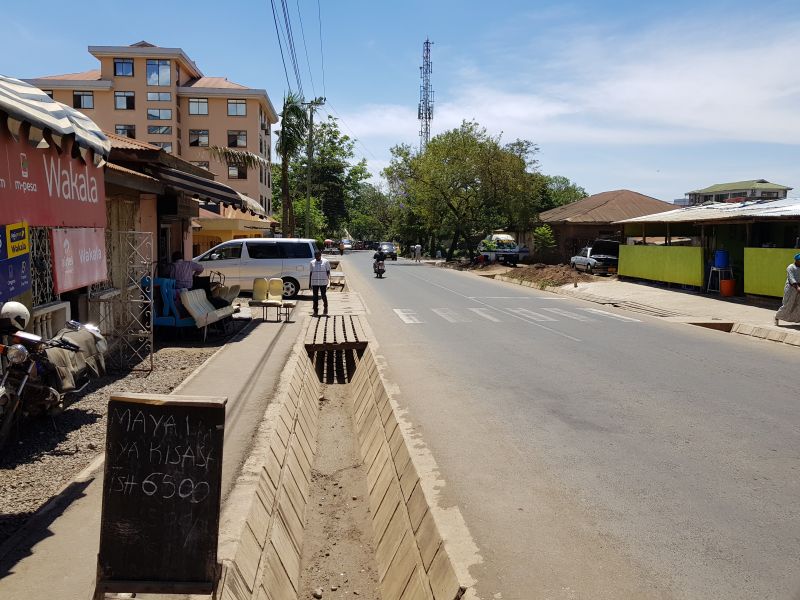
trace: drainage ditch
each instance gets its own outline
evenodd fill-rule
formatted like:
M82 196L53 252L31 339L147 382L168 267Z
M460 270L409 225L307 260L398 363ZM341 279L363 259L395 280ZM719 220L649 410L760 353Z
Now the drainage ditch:
M233 543L220 552L222 573L216 597L227 600L294 600L298 598L371 598L383 600L458 600L467 590L458 580L466 577L464 569L452 562L436 522L405 437L357 315L338 315L311 320L302 348L298 345L284 372L279 394L269 408L255 445L264 449L252 458L251 474L241 494L250 502L238 536L232 531Z

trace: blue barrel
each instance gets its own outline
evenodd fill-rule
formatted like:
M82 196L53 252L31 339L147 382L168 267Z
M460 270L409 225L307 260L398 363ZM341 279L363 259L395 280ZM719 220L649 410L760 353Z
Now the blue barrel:
M714 267L719 268L729 268L729 252L726 250L716 250L714 257Z

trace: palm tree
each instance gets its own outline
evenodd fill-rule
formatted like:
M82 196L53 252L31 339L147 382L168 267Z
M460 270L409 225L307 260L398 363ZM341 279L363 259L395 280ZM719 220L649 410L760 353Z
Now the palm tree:
M281 128L277 133L277 141L276 148L281 160L282 223L283 235L289 237L294 235L294 218L290 196L289 183L289 164L291 159L301 148L305 141L308 129L308 119L302 96L290 91L285 95L281 117Z

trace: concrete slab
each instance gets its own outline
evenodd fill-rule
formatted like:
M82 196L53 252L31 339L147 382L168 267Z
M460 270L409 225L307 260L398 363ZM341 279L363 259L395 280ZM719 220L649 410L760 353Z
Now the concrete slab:
M276 523L281 521L294 545L298 558L302 548L304 525L304 520L297 513L286 493L278 495L277 513L281 518L275 520ZM276 539L274 531L273 533L273 541ZM287 572L291 573L287 567Z
M295 584L283 565L274 546L270 545L264 561L264 568L261 583L271 600L284 600L288 598L296 598L297 594L297 589Z
M370 491L374 488L382 470L386 467L387 463L392 477L396 477L394 466L388 452L383 445L381 446L374 462L367 470L367 480L368 488Z
M416 467L410 459L406 464L406 465L400 478L400 484L405 501L409 499L411 494L419 479Z
M243 581L251 593L255 588L255 584L261 553L261 547L249 526L246 526L243 530L240 538L239 545L235 559L235 563L241 573Z
M252 502L250 512L247 519L247 524L252 532L258 544L262 551L266 543L270 522L270 510L268 510L257 493Z
M402 596L417 567L415 556L416 550L410 536L405 536L398 546L398 550L393 557L392 562L381 581L382 595L382 600L399 600Z
M392 481L395 481L395 477L394 469L390 461L387 458L383 463L374 487L370 490L368 495L370 504L370 510L372 514L376 513L382 502L388 488Z
M372 513L372 522L376 540L381 540L386 531L394 514L402 502L402 498L399 486L396 482L392 481L388 487L381 502L380 502L377 510Z
M428 570L428 576L435 600L453 600L458 597L460 589L459 584L449 558L444 550L444 546L441 546Z
M427 578L423 579L423 575L421 573L419 568L417 568L412 575L401 597L401 600L433 600L432 592L427 582Z
M407 526L407 518L402 510L396 510L393 515L388 526L380 539L376 544L376 560L378 567L381 580L383 580L385 574L402 540L407 534L409 538L413 535Z
M416 534L418 530L421 522L428 510L428 505L421 486L418 481L417 484L414 488L407 502L407 508L412 529Z
M283 518L275 518L271 537L271 545L290 580L294 589L298 589L300 570L300 554L295 543L291 538L288 528Z
M432 514L428 511L423 518L415 535L425 570L428 571L432 562L442 543L441 537L434 521Z

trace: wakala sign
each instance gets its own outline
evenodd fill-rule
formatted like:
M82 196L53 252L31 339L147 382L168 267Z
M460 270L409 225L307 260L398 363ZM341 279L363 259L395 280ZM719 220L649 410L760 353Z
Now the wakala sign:
M72 290L105 280L107 276L107 269L105 245L105 233L103 229L81 228L56 228L51 231L51 247L54 272L54 287L56 294Z
M0 134L0 199L0 223L26 221L32 226L106 227L106 211L103 169L70 156L68 152L59 153L55 148L38 149L21 142L8 135Z

